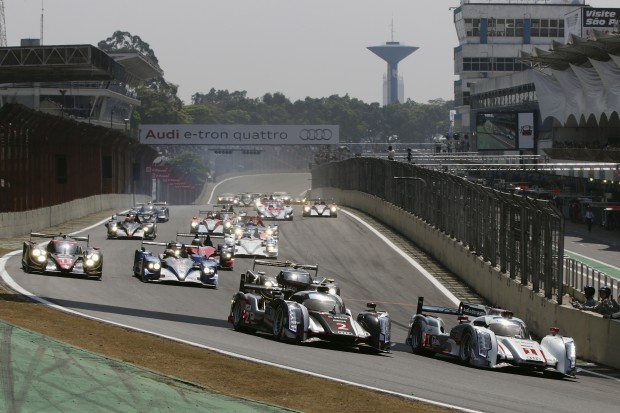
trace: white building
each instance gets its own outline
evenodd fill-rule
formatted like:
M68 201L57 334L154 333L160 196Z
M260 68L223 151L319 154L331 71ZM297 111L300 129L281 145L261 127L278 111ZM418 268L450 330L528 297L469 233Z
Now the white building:
M475 129L470 114L470 94L473 84L527 69L520 61L521 52L531 53L537 48L548 49L556 42L564 42L566 33L564 16L584 6L585 0L462 0L461 5L454 10L454 21L460 45L454 49L455 74L460 78L454 83L454 95L457 112L454 122L455 131L469 137Z

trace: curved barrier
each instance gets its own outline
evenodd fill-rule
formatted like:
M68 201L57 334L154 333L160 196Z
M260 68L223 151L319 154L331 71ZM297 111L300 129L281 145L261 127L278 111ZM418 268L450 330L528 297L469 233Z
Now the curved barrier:
M21 212L0 213L0 238L6 238L28 234L34 229L51 227L65 222L91 214L110 209L122 210L132 206L136 203L143 202L147 202L151 200L150 196L142 195L122 194L109 194L105 195L98 195L80 199L65 203L43 208Z
M560 327L561 334L573 337L577 345L578 357L616 368L620 368L620 354L617 350L617 345L620 341L620 321L606 319L595 313L579 311L567 305L560 305L554 300L545 298L543 292L534 292L531 287L524 285L501 272L498 267L493 267L474 252L446 234L399 207L384 201L379 197L358 191L324 187L312 189L313 197L332 198L340 205L347 206L363 211L375 217L393 228L399 228L399 232L433 256L490 302L510 309L524 319L533 333L541 337L547 334L550 327Z

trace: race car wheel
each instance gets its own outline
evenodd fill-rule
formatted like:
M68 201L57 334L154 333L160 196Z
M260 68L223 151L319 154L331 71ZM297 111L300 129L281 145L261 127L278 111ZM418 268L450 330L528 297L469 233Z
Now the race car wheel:
M418 354L423 351L423 332L421 323L415 322L412 328L411 339L410 345L411 343L412 352Z
M285 314L286 316L283 306L279 306L276 310L275 315L273 322L273 334L276 339L280 341L284 340L285 336L284 332L286 319Z
M141 282L146 283L148 282L148 278L147 278L144 270L142 269L140 273L140 278Z
M27 273L31 273L32 271L29 264L28 263L24 263L26 264L23 264L23 270Z
M245 304L243 300L236 300L233 306L232 313L232 322L234 330L239 331L253 331L242 324L243 315L244 309Z
M459 357L462 363L467 364L471 362L474 349L474 341L472 336L470 332L465 332L462 337L460 346Z

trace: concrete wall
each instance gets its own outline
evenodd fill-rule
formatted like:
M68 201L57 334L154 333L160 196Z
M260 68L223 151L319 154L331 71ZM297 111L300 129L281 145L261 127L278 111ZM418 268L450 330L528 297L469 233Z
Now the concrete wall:
M134 195L130 194L109 194L107 195L98 195L44 208L22 212L4 213L0 213L0 238L8 238L28 234L32 231L36 231L53 226L78 218L109 209L114 209L121 211L134 205ZM144 195L135 195L135 203L151 201L151 198Z
M560 327L560 334L575 338L578 357L616 368L620 368L620 352L618 348L620 341L620 320L604 319L601 315L577 310L567 305L560 305L511 279L462 245L411 214L377 197L362 192L341 190L334 188L312 188L312 197L333 198L339 205L348 206L365 212L394 228L433 256L490 302L500 307L512 310L516 316L525 320L533 334L541 337L547 335L549 327Z

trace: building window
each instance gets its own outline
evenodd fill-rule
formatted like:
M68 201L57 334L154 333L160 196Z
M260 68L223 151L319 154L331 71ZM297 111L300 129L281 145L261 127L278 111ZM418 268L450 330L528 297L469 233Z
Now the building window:
M555 19L531 19L531 37L543 37L547 38L552 37L564 37L564 21Z
M465 25L466 36L469 37L479 37L480 35L480 25L481 19L477 18L475 19L464 19Z

